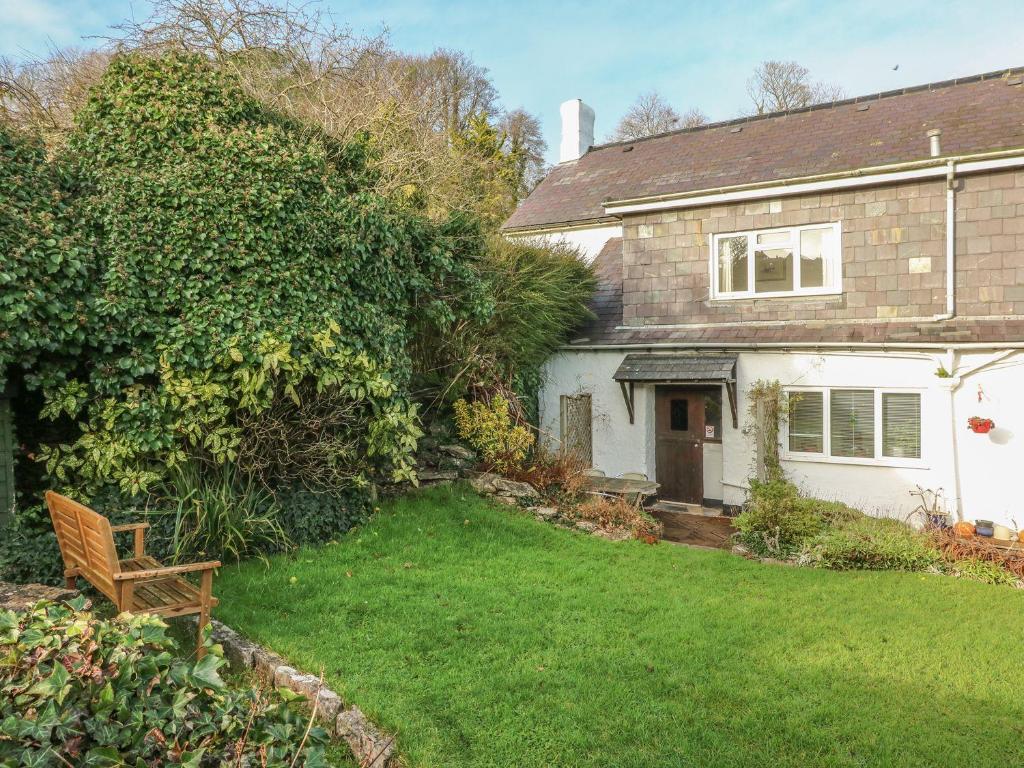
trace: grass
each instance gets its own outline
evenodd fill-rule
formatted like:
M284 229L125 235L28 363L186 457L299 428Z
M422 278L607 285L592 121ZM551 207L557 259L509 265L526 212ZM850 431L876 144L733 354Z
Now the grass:
M434 489L387 503L371 523L326 547L224 569L217 583L219 617L314 673L323 668L332 687L398 736L401 753L410 766L1006 766L1024 761L1024 668L1019 659L1024 626L1024 592L940 576L882 572L836 572L759 564L722 552L611 542L542 524L458 488Z

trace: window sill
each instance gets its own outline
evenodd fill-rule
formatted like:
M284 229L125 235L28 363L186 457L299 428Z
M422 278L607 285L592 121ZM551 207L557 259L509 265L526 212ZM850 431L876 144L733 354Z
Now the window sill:
M771 293L724 295L711 296L708 300L708 304L725 304L743 302L753 302L769 300L775 301L780 299L795 300L803 302L823 301L831 303L837 303L843 301L843 293L841 289L810 293Z
M782 461L844 465L853 465L894 468L904 468L920 470L927 470L931 467L924 461L920 459L900 458L868 458L827 456L822 454L797 454L784 452L780 457Z

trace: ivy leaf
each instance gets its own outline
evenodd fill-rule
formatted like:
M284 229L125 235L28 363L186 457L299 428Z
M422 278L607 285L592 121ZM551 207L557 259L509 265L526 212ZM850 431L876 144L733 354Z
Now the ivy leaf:
M5 643L12 643L16 641L18 636L18 622L17 615L12 611L5 610L0 612L0 642Z
M70 687L67 683L70 676L62 664L56 662L50 675L34 684L27 692L28 694L56 700L58 704L62 703Z
M83 595L79 595L65 602L73 611L81 611L86 609L88 605L88 599Z
M193 679L204 687L219 690L224 688L224 683L217 670L223 663L222 659L213 654L207 654L195 664L192 670L191 675Z

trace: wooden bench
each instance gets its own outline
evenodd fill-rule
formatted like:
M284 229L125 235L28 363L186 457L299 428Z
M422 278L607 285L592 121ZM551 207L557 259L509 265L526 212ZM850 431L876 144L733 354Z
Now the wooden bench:
M201 643L203 630L209 622L211 609L219 603L212 593L213 571L221 565L218 560L185 565L165 566L145 553L145 532L149 523L140 523L112 526L106 518L93 510L53 491L47 491L45 496L64 562L64 574L68 588L74 589L77 577L82 577L110 599L120 611L152 613L165 617L199 614L199 640L196 653L201 657L205 652ZM134 532L134 558L118 559L113 537L114 532ZM184 573L200 572L200 584L198 588L184 578Z

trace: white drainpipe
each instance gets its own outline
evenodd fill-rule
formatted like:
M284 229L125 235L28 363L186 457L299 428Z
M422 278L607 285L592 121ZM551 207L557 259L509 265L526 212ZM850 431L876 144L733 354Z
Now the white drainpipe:
M947 165L946 182L946 224L945 228L946 242L946 310L944 314L934 316L936 320L945 320L954 318L956 313L955 294L955 160L950 160Z

